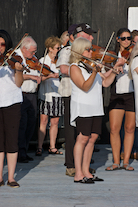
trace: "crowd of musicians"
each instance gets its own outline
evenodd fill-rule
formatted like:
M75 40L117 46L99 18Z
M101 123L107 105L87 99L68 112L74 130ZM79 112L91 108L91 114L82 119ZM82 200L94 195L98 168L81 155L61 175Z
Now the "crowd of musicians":
M135 131L138 126L138 44L138 30L131 31L126 28L121 28L117 31L115 48L116 58L107 66L106 61L103 56L101 62L98 58L93 61L93 33L97 33L89 25L85 23L71 25L68 30L62 33L61 37L53 36L48 37L45 41L45 49L44 56L38 60L36 56L37 48L37 44L31 36L26 35L20 42L15 49L13 49L12 40L8 32L4 30L0 30L0 84L1 88L0 99L0 186L6 185L3 179L3 170L5 155L7 159L8 171L8 178L7 185L13 188L21 186L15 180L14 175L17 162L26 163L34 160L27 153L30 141L33 136L36 125L38 109L39 107L39 115L38 144L35 156L41 156L43 152L43 145L46 134L47 125L50 121L49 133L50 143L48 154L63 155L63 152L56 149L56 141L58 130L59 119L64 115L65 142L65 157L66 175L73 177L75 183L91 184L100 181L105 181L95 175L95 170L90 167L92 157L96 140L102 132L102 119L104 114L102 88L111 86L111 94L109 106L110 140L113 157L113 164L105 168L106 171L122 170L133 171L133 167L129 165L129 161L130 157L137 158L138 143ZM123 164L120 166L120 154L123 154ZM123 133L120 132L123 127ZM123 139L123 147L121 145Z

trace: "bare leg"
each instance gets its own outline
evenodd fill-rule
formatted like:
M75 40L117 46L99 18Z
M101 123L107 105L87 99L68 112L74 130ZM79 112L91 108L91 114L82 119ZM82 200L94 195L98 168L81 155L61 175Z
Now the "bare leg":
M114 162L116 164L120 164L120 150L121 146L120 133L122 122L124 115L124 110L118 109L114 109L109 112L110 128L110 139L112 150ZM117 166L113 166L114 168ZM111 170L109 169L107 168L107 170Z
M124 164L129 164L129 160L133 145L134 141L134 137L135 125L135 114L136 113L127 111L125 114L125 122L124 127L125 131L124 140Z
M42 149L42 147L46 133L46 128L48 121L48 115L42 114L40 116L40 126L38 134L38 148Z
M14 176L16 166L18 153L7 153L7 157L8 171L8 181L11 182L15 181Z
M3 169L4 157L5 153L3 152L1 152L0 155L0 183L3 179Z
M75 170L75 175L74 180L79 181L77 180L82 180L83 178L84 177L85 177L82 171L82 166L83 156L84 150L89 138L88 136L85 136L80 133L77 137L76 142L74 148L74 154Z
M98 134L94 134L94 132L89 139L87 144L84 150L83 158L82 169L84 176L88 178L92 178L93 177L91 173L89 172L89 168L92 155L93 154L94 144L98 137Z
M55 147L58 130L58 127L59 117L53 117L55 118L51 118L50 122L51 124L49 132L50 138L50 150L51 148L54 153L57 149Z

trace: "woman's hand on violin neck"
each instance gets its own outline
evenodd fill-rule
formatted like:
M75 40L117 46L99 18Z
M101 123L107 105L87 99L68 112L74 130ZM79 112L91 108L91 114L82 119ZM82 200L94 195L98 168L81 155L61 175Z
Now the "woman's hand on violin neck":
M57 73L51 73L47 76L50 78L59 78L59 74Z
M15 63L15 68L17 71L21 71L22 73L23 69L23 66L18 62Z
M59 74L57 73L51 73L47 76L42 76L42 81L43 81L50 78L59 78Z

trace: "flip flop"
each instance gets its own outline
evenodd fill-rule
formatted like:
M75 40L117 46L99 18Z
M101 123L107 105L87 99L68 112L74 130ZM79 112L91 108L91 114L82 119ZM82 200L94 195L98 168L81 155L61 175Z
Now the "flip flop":
M105 181L103 179L98 177L99 176L93 175L93 178L90 178L94 181Z
M79 181L74 180L74 183L78 183L89 184L94 184L94 180L93 182L92 178L89 178L85 177L81 180L77 180Z
M117 164L113 163L112 165L107 168L110 168L110 169L105 168L107 169L104 170L109 171L121 170L122 169L119 164ZM113 166L118 166L115 168L113 168Z
M134 167L133 169L127 162L126 164L122 164L124 165L120 168L127 170L125 171L134 171ZM130 169L131 167L132 169ZM125 166L126 166L126 167L125 168Z
M57 150L54 152L53 153L52 149L56 149L57 148L52 148L50 149L49 147L49 154L56 154L63 155L63 152Z

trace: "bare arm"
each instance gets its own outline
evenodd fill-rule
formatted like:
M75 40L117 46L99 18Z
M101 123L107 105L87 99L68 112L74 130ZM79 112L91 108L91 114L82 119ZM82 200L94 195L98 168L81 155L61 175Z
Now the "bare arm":
M27 74L23 74L24 81L25 80L33 80L37 81L37 82L39 85L41 81L41 77L34 75Z
M51 73L47 76L41 76L42 80L43 81L50 78L59 78L59 74L57 73Z
M23 77L23 73L22 69L23 69L22 65L18 62L16 62L15 65L16 72L15 73L15 83L17 87L21 87L22 84L24 79Z
M78 88L79 88L85 92L87 92L91 87L92 86L97 73L96 70L93 70L93 71L89 78L85 81L85 80L79 67L78 67L74 65L72 65L70 69L70 75L71 79Z
M65 74L69 76L69 66L67 65L60 65L60 70L62 74Z
M115 73L112 69L110 71L106 72L106 76L104 77L107 77L103 80L102 84L105 88L106 87L110 86L113 82L116 76L119 72L123 73L123 70L122 65L124 65L124 61L126 59L122 58L125 59L123 60L122 61L120 57L120 63L119 61L115 64L113 69L117 70L116 71Z
M133 70L136 71L137 75L138 73L138 67Z

